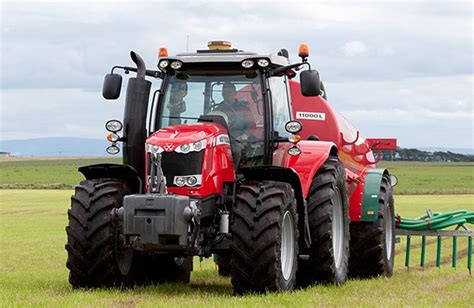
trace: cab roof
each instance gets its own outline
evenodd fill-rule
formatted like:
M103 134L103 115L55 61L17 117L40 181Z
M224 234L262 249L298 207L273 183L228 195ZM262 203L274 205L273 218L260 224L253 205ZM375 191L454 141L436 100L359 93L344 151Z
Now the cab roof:
M288 58L274 54L260 55L254 52L248 52L240 50L234 49L228 49L224 50L199 50L194 53L180 53L175 56L160 57L159 61L166 59L171 61L176 60L182 61L184 63L212 63L225 62L238 63L244 60L249 59L257 59L266 58L271 62L270 66L274 67L283 66L290 64L290 62Z

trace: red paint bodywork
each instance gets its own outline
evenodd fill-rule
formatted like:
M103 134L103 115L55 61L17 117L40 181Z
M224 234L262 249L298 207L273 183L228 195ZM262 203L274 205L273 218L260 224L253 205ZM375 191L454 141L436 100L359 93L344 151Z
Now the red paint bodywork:
M321 142L312 142L321 145L311 157L317 168L301 165L293 167L298 173L307 174L311 180L317 170L324 161L320 162L330 151L321 149L325 147L330 149L331 145L337 147L339 157L345 167L348 196L350 204L350 215L351 221L360 221L364 188L365 178L367 174L367 169L374 168L377 161L374 157L373 150L396 149L396 139L366 139L361 136L360 132L353 127L342 115L334 111L329 104L322 96L312 97L304 97L301 93L299 83L290 80L290 89L292 104L292 110L294 119L300 121L303 125L303 130L299 133L304 140L311 136L317 136ZM303 190L307 195L308 184L302 181ZM320 115L311 117L310 114L305 115L305 113L318 113ZM300 143L302 147L307 147L301 141ZM303 119L301 116L301 111L303 114Z
M147 143L160 146L173 151L178 146L187 143L195 142L206 139L207 143L204 154L202 169L202 185L194 187L168 187L168 192L183 195L199 197L205 197L214 194L222 194L224 185L224 182L231 182L235 181L235 172L232 158L231 149L229 144L216 144L216 137L220 135L227 135L225 128L218 124L212 123L197 123L191 124L177 125L160 129L147 139Z
M397 149L397 139L391 138L367 138L366 140L373 150L389 150L393 151Z
M276 166L280 166L293 169L298 175L303 193L305 199L308 195L312 179L322 164L326 161L329 156L331 148L335 146L333 142L318 142L301 140L298 145L302 153L297 156L292 156L288 154L287 150L294 145L287 142L279 144L278 149L274 152L273 163Z
M292 169L298 174L304 198L308 196L311 182L316 173L329 156L332 149L336 150L345 168L348 196L350 204L350 215L351 221L360 221L365 179L368 169L375 168L376 161L372 150L396 150L396 139L366 139L340 114L334 111L323 97L302 97L299 82L289 81L293 118L303 123L303 130L298 134L303 138L297 145L303 153L297 156L291 156L286 152L293 144L286 142L279 143L273 154L273 165ZM198 187L169 187L168 192L177 194L200 197L204 197L214 194L222 194L224 182L235 182L235 173L229 144L216 145L216 136L227 133L223 127L214 123L197 123L193 124L177 125L161 129L147 139L147 143L167 147L170 151L179 145L199 141L203 139L207 140L202 169L202 185ZM264 120L253 108L257 124ZM250 96L244 91L240 96L250 101ZM311 136L317 136L319 141L306 140Z

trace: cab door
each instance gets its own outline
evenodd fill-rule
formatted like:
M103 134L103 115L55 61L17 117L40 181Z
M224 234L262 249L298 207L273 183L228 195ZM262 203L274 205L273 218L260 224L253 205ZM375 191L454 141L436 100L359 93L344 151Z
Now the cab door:
M268 79L270 94L272 114L272 135L274 140L280 140L283 138L287 138L292 135L285 130L285 124L292 119L291 105L289 91L288 80L286 76L279 77L275 76ZM272 142L272 165L277 166L283 166L284 162L283 163L284 156L288 148L293 145L289 142Z

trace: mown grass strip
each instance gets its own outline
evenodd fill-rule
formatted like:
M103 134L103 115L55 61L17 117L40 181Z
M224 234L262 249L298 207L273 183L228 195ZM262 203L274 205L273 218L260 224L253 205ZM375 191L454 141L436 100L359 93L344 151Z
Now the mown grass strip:
M66 241L65 228L72 190L0 190L0 297L2 306L94 306L117 306L222 307L289 306L294 307L345 306L443 306L470 307L474 296L474 284L465 267L466 261L464 241L458 242L459 252L457 269L452 269L449 263L450 241L443 241L442 268L427 267L424 271L415 269L408 274L403 266L403 255L395 257L396 269L393 277L364 280L350 280L344 286L318 285L288 293L278 293L258 295L233 296L230 279L219 277L211 258L200 263L196 257L190 285L169 284L133 287L129 289L113 289L75 290L69 284L64 245ZM472 206L474 195L452 196L396 196L396 212L405 217L421 216L428 207L436 211L447 211ZM427 266L435 260L435 245L430 245L427 250ZM419 252L414 238L412 256L412 265L418 264Z

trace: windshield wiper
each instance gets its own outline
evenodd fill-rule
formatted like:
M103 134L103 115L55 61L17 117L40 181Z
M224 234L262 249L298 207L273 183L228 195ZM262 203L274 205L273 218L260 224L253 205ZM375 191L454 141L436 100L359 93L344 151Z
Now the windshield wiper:
M163 118L176 119L180 119L195 120L199 120L199 118L194 117L190 117L182 116L184 117L168 116L162 116Z

